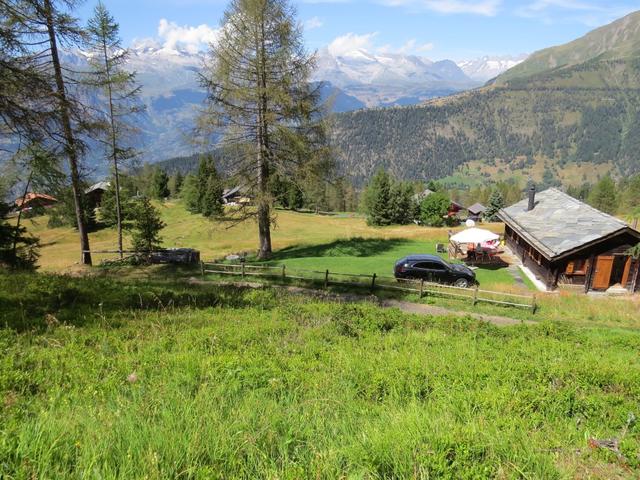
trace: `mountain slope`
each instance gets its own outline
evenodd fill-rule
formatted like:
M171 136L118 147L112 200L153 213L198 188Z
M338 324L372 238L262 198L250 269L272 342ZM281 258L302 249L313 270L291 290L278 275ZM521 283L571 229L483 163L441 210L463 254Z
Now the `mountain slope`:
M497 84L503 84L513 79L526 77L551 70L556 70L581 64L594 60L626 59L640 56L640 11L630 14L612 23L599 28L576 40L564 45L548 48L535 53L524 62L507 71L497 79Z
M568 183L581 183L604 171L625 174L640 171L640 58L633 56L629 46L636 45L640 37L637 14L596 31L597 35L586 37L605 39L609 48L574 65L567 64L562 68L540 69L538 57L527 60L515 68L517 76L508 71L499 78L495 85L412 107L368 110L342 114L337 117L334 141L339 150L343 171L353 176L356 182L363 183L378 167L386 168L402 178L425 179L444 177L462 170L469 174L511 177L515 174L541 179L543 174L560 177ZM557 47L568 58L583 58L584 42L571 42L578 49L573 53L569 46ZM526 76L521 72L534 72Z

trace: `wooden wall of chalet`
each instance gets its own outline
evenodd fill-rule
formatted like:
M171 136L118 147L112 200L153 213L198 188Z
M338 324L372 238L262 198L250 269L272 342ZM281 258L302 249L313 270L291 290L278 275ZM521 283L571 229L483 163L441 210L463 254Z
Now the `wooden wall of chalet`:
M533 272L536 277L542 280L546 284L547 288L553 288L555 275L552 271L552 264L532 246L512 229L506 224L505 233L506 245L518 256L523 264Z

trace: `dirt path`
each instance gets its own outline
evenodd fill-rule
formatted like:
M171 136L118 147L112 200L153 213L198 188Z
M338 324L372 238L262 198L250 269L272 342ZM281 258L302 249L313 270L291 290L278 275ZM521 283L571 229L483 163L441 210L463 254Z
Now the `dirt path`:
M506 326L522 324L532 324L536 322L525 320L521 320L508 317L483 314L465 311L457 311L438 306L395 300L380 300L379 304L384 307L398 308L404 312L413 314L432 315L449 315L468 316L478 320L491 323L500 326Z
M243 288L276 288L297 295L303 295L325 300L349 303L362 302L372 302L384 308L397 308L406 313L422 315L445 315L466 316L499 326L509 326L521 324L534 324L534 321L516 319L509 317L484 314L472 312L455 310L437 306L391 299L382 299L374 295L344 294L300 287L275 285L268 285L256 282L225 282L205 281L192 277L188 283L224 286L233 286Z

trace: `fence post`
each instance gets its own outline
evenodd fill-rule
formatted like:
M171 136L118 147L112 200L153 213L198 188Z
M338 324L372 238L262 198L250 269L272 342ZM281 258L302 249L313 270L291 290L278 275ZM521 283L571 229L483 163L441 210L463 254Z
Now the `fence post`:
M245 277L245 264L246 263L242 262L241 267L241 273L243 280Z
M205 275L205 265L203 261L201 261L200 263L201 269L201 273L203 278Z
M284 280L286 277L286 265L283 265L282 268L282 279Z
M325 273L325 277L324 288L326 289L328 288L329 280L329 270L327 269Z
M375 289L375 284L377 276L377 275L375 272L372 276L371 291L371 293L373 293Z
M478 297L478 285L476 285L474 289L473 304L474 307L477 303Z
M536 294L533 294L532 301L532 313L535 314L537 310L537 303Z
M424 295L424 280L422 277L420 285L420 299L422 299Z

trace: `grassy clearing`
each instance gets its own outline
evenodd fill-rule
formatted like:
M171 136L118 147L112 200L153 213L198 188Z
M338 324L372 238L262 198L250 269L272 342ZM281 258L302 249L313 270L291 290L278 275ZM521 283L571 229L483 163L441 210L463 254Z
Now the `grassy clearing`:
M415 225L377 228L367 226L363 218L343 216L326 216L278 210L273 235L273 246L276 251L287 248L330 244L337 240L345 240L356 237L389 240L393 239L414 240L421 242L431 242L447 240L446 229L423 228ZM201 250L203 258L209 260L240 252L254 253L258 242L256 224L250 221L237 225L224 222L212 222L199 215L189 214L180 202L168 202L157 205L167 226L161 233L165 247L189 247ZM32 220L27 220L26 225L32 233L40 237L43 245L40 263L42 271L66 271L79 260L77 232L69 228L47 229L47 217L39 217ZM91 245L94 250L112 250L116 248L116 233L114 229L105 229L91 234ZM114 256L96 255L96 261ZM502 228L496 224L496 230Z
M289 268L293 268L324 271L328 269L332 272L370 275L374 273L378 275L393 276L393 266L398 259L410 254L436 254L436 243L446 243L446 240L414 240L401 238L389 239L363 238L352 238L333 241L326 244L287 247L276 252L271 263L284 264ZM494 269L482 267L476 270L477 278L483 288L488 288L502 290L512 290L515 285L514 279L505 268ZM446 253L443 258L447 258Z
M3 328L0 332L0 478L452 478L632 478L639 472L640 430L631 425L620 443L625 462L606 450L588 448L589 439L620 437L631 411L638 417L640 391L639 336L636 332L575 328L555 322L501 329L462 318L416 317L367 305L340 305L311 299L291 298L269 291L226 290L175 285L41 276L0 277Z

